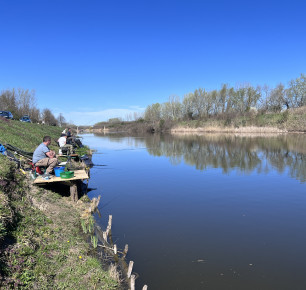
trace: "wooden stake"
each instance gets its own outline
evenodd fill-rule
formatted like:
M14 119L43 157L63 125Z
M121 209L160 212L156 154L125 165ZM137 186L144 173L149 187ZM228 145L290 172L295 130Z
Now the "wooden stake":
M77 202L78 200L78 190L77 185L76 183L72 183L70 186L70 194L72 202Z
M123 257L124 259L127 254L128 250L128 244L126 244L123 252Z
M101 195L99 195L97 201L96 207L98 207L101 197Z
M117 246L118 245L114 244L114 253L116 256L117 252Z
M127 273L127 277L130 278L131 275L134 262L132 261L130 261L129 264Z
M143 290L147 290L148 288L147 284L146 286L145 284L142 289Z
M111 229L112 225L112 215L109 215L108 225L106 231L108 237L108 235Z
M96 230L97 228L96 233L98 236L98 237L103 244L104 237L103 236L103 232L101 228L99 227L101 226L96 225ZM102 232L102 236L101 234Z
M130 285L130 289L133 290L135 290L135 275L131 275Z
M103 238L107 243L107 232L104 232L103 230Z
M109 218L108 225L111 230L112 222L112 215L109 215Z

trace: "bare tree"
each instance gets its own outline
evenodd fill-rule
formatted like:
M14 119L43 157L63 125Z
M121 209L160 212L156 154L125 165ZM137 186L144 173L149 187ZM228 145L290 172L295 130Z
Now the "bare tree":
M146 109L144 115L145 120L150 121L157 121L161 119L162 111L162 106L158 103L154 103L156 104L149 105Z
M0 97L0 110L5 110L9 111L13 114L15 118L18 118L18 105L17 103L15 89L11 89L13 90L5 90L1 92Z
M180 102L179 96L173 95L169 97L169 105L170 115L172 120L179 120L181 118L182 106Z
M19 112L20 117L22 117L24 115L30 115L30 113L31 109L35 107L36 104L34 103L36 102L35 95L35 91L21 88L19 88L17 89L17 93Z
M57 119L58 124L60 127L65 126L66 122L66 120L62 113L60 113Z
M189 120L193 119L193 102L194 94L192 93L188 93L190 94L185 95L183 99L182 106L182 112L183 118Z
M11 111L15 119L20 119L24 114L29 115L33 119L38 119L39 111L36 106L35 91L26 89L18 88L17 90L13 88L12 90L6 90L1 92L0 97L0 105L2 110L6 110Z
M41 120L40 110L37 108L33 107L30 111L30 117L32 121L32 122L37 123Z
M42 119L45 124L52 125L57 125L57 121L55 117L51 111L50 109L45 108L42 113Z
M200 88L195 90L193 95L194 95L192 100L193 100L192 106L193 108L193 115L197 117L197 118L201 118L204 114L205 108L205 96L206 94L205 89Z
M280 112L282 109L286 101L285 100L285 96L286 92L283 84L281 83L277 85L276 88L272 89L268 98L267 97L267 102L268 110L274 112Z

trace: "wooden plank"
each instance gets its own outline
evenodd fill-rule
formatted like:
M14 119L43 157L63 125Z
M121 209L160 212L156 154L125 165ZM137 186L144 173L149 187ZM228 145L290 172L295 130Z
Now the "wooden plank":
M73 154L67 155L57 154L56 157L77 157L80 155L77 154Z
M52 176L50 179L46 180L39 176L35 179L33 183L35 184L39 184L57 182L64 182L74 180L81 180L88 179L89 177L85 170L77 170L75 171L74 172L74 177L67 179L63 179L60 177Z
M70 189L70 195L72 202L77 202L78 200L78 188L76 183L75 182L71 184Z

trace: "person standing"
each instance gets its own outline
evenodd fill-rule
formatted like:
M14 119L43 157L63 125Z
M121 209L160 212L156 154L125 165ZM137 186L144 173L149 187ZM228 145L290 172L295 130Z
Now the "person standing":
M45 175L47 175L46 176L51 174L55 166L57 165L58 161L56 157L55 152L49 149L48 146L50 145L51 141L51 137L49 136L45 136L42 143L36 148L33 154L32 163L36 166L43 166L47 167Z

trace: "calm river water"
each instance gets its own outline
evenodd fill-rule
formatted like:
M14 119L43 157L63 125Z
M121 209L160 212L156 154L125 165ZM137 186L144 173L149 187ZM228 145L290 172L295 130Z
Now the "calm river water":
M265 137L206 134L202 136L179 135L153 135L138 137L114 135L83 135L83 142L98 151L93 156L93 162L98 166L92 168L89 186L96 189L89 192L89 197L102 196L99 207L102 217L96 217L104 230L109 214L113 215L113 239L120 248L129 245L129 251L127 259L135 262L133 270L140 275L136 282L136 289L141 289L145 283L152 289L162 290L167 289L252 289L260 290L283 289L306 289L306 135L286 135Z

